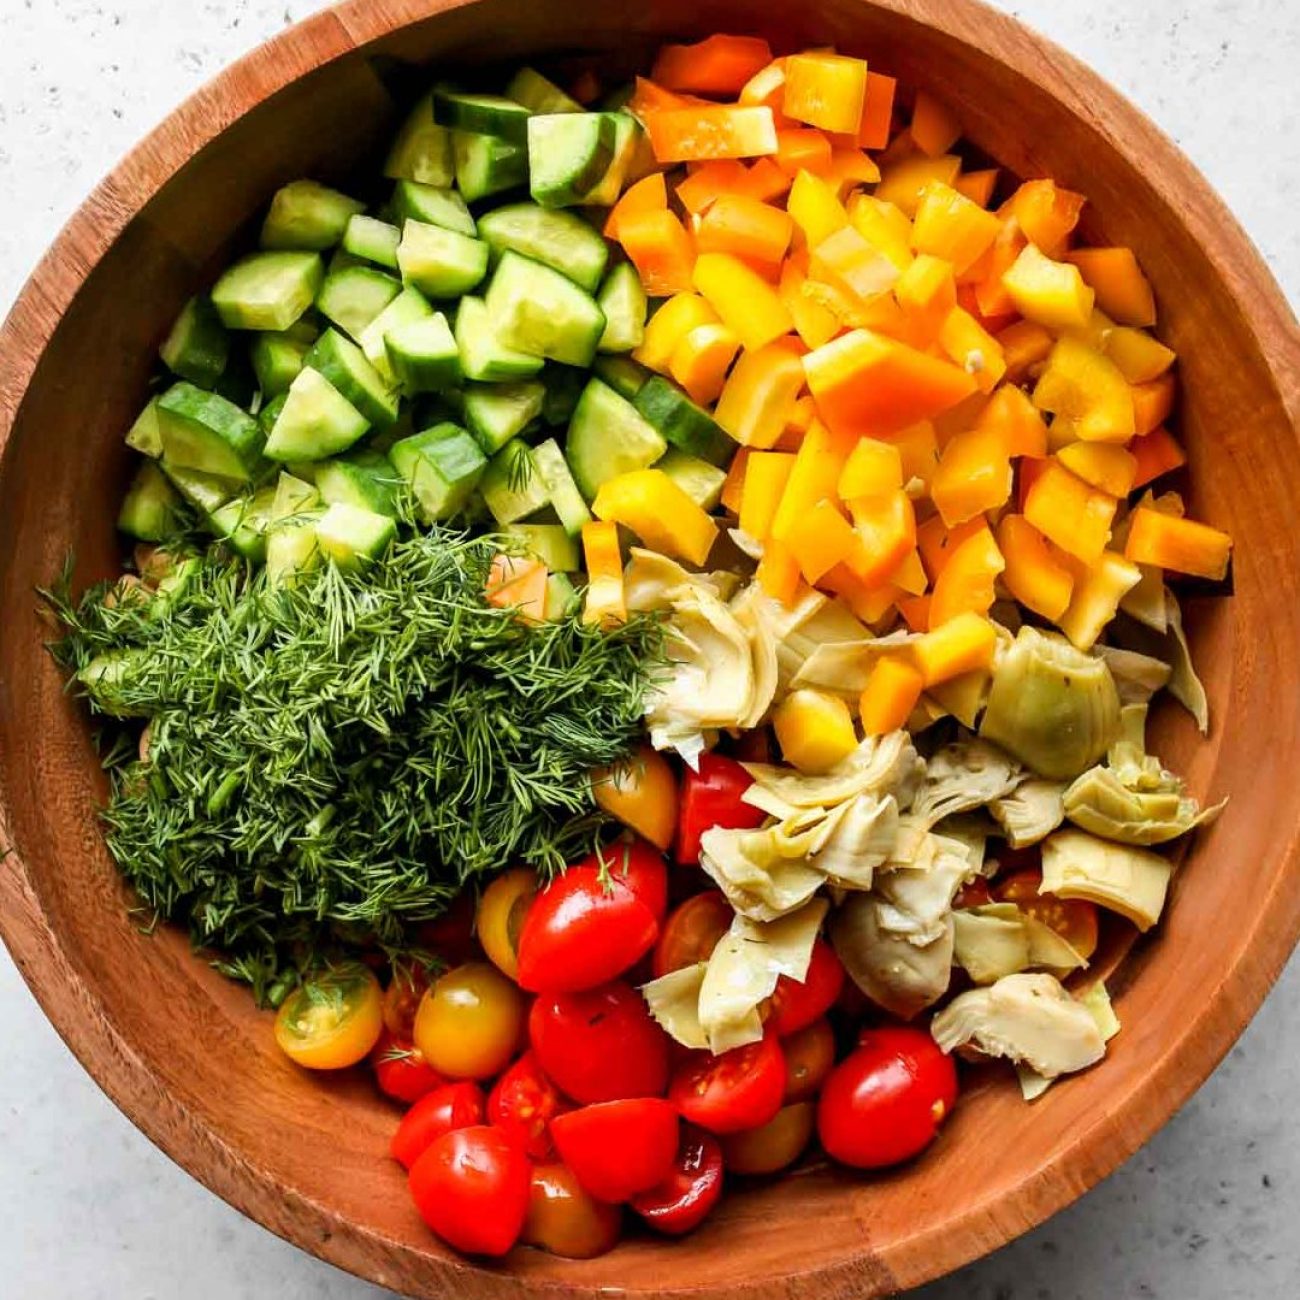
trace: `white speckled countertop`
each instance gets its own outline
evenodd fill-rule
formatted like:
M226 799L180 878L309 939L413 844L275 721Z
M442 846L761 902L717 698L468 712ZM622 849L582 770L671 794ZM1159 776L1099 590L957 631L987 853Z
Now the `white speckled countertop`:
M162 1156L110 1105L59 1041L0 948L0 1251L6 1279L0 1293L30 1300L299 1300L378 1300L385 1294L306 1256L235 1213ZM1300 1137L1293 1080L1300 1068L1300 964L1296 961L1224 1065L1166 1129L1109 1181L1040 1229L965 1271L918 1293L932 1300L1155 1300L1293 1300L1300 1291ZM191 91L262 38L324 6L296 0L0 0L0 191L8 197L0 234L0 316L58 227L117 157ZM1209 176L1259 245L1294 304L1300 297L1300 20L1280 0L1069 0L1000 0L998 5L1041 29L1100 70L1157 120Z

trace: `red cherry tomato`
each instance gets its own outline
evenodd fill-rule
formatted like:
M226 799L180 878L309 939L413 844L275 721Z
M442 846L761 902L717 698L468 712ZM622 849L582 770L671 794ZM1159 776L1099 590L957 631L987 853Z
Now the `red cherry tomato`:
M1000 879L993 886L993 897L1000 902L1014 902L1025 912L1053 930L1076 950L1085 960L1094 954L1099 940L1099 910L1096 904L1080 899L1065 899L1039 892L1042 885L1042 870L1031 868Z
M544 994L535 999L529 1018L530 1042L542 1071L565 1095L585 1104L628 1098L662 1096L668 1083L670 1040L651 1016L640 993L621 981L588 992Z
M528 1050L500 1077L489 1095L486 1114L489 1124L498 1128L525 1151L531 1159L542 1161L554 1158L554 1148L548 1125L555 1115L568 1108L556 1088L542 1071L534 1053Z
M675 856L678 863L685 865L698 865L701 835L710 828L750 829L758 827L766 818L762 811L742 801L741 797L754 781L738 762L715 753L702 753L699 758L698 771L687 768L684 774Z
M649 1226L662 1233L672 1236L684 1235L698 1226L719 1201L723 1188L723 1162L720 1144L712 1135L689 1125L683 1125L676 1160L665 1179L647 1191L633 1197L630 1204Z
M974 880L963 885L958 891L953 900L953 909L963 910L989 904L993 901L987 881L983 876L977 876Z
M435 919L421 924L416 931L420 943L436 955L446 966L457 966L480 955L475 933L476 902L472 893L467 891L458 895L441 915Z
M884 1027L862 1033L859 1047L832 1071L822 1089L817 1118L819 1138L828 1155L840 1162L858 1168L883 1168L912 1158L929 1145L955 1103L958 1087L955 1066L924 1030L906 1027Z
M638 839L630 842L616 842L602 851L611 877L627 886L654 915L657 922L661 927L667 912L668 894L668 869L661 852L643 840Z
M413 1104L442 1084L444 1080L427 1062L421 1052L409 1041L403 1041L385 1029L371 1054L371 1060L379 1088L387 1095L399 1101Z
M706 1051L695 1052L674 1072L669 1089L669 1099L687 1121L717 1134L725 1134L759 1127L769 1122L781 1107L785 1092L786 1069L782 1048L774 1035L766 1035L762 1040L715 1056Z
M394 1037L404 1040L412 1040L414 1023L420 1002L429 984L428 974L423 967L394 964L392 978L384 993L382 1008L385 1027Z
M412 1106L403 1118L390 1142L390 1154L406 1168L411 1168L419 1157L439 1138L449 1132L482 1124L484 1117L484 1097L481 1089L471 1081L444 1085L427 1094Z
M676 1159L679 1137L679 1118L671 1104L656 1098L639 1098L614 1101L583 1107L556 1117L552 1124L553 1137L562 1158L588 1193L605 1202L620 1203L659 1184L669 1173Z
M685 900L669 916L654 951L652 962L653 973L656 978L701 961L707 961L722 936L729 930L735 915L732 906L718 890L708 890Z
M622 1208L596 1199L581 1186L573 1172L566 1165L557 1162L539 1165L533 1168L529 1210L522 1236L523 1241L563 1258L588 1259L606 1253L616 1245L621 1234Z
M498 1256L506 1254L520 1237L529 1208L531 1168L527 1157L498 1130L482 1125L448 1132L430 1146L411 1169L408 1182L417 1208L429 1227L448 1244L465 1253Z
M814 943L810 964L804 980L800 983L786 976L781 976L771 997L765 1029L783 1038L806 1027L823 1016L836 1003L846 978L843 965L829 944L819 938Z
M607 878L594 856L569 869L537 895L525 919L518 945L518 983L530 992L571 992L594 988L624 973L652 948L660 927L654 911L612 864ZM635 883L647 888L638 874Z

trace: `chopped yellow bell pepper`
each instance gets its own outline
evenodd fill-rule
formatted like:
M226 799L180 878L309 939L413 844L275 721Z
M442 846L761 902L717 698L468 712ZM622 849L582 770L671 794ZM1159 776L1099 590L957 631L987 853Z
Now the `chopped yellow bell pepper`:
M1077 268L1067 263L1057 262L1046 256L1033 244L1027 244L1010 268L1000 278L1020 314L1052 330L1081 329L1087 325L1094 305L1095 293L1085 283Z
M745 350L726 379L714 413L715 421L740 444L762 450L775 446L784 431L793 406L805 384L802 358L783 342L775 342L763 347Z
M849 217L833 185L805 170L801 170L796 176L787 199L787 212L801 231L809 247L815 247L836 231L849 224Z
M978 530L951 552L934 585L930 609L930 626L934 630L967 612L987 614L995 599L995 581L1005 568L1005 561L990 531L986 527Z
M957 276L962 276L990 248L1000 232L1001 222L998 216L968 199L949 184L931 180L922 189L913 227L913 247L919 253L925 253L950 261Z
M1122 598L1141 581L1142 574L1138 566L1113 552L1106 550L1095 564L1089 567L1075 586L1070 603L1059 624L1063 632L1079 650L1090 650L1108 623L1116 616Z
M915 479L928 487L936 470L939 456L936 432L932 422L923 420L891 436L890 442L899 449L902 466L904 485Z
M1062 337L1055 345L1033 392L1034 405L1070 422L1071 434L1086 441L1125 443L1137 432L1133 390L1111 359L1074 338Z
M1061 549L1088 565L1096 563L1106 548L1118 503L1116 499L1091 487L1054 459L1039 463L1042 467L1025 497L1022 513L1036 529Z
M909 656L919 669L927 688L970 672L988 668L992 661L997 643L997 633L992 623L986 618L969 611L924 634L908 647Z
M863 193L851 198L848 209L850 223L866 240L884 254L903 272L915 258L911 247L912 223L906 214L895 204L881 200L876 196Z
M951 263L922 252L918 255L902 273L894 286L895 297L913 329L918 342L928 343L937 340L945 321L957 305L955 276Z
M1062 447L1057 453L1057 459L1086 483L1114 497L1125 497L1133 488L1137 470L1137 458L1123 447L1115 444L1078 441Z
M720 396L729 370L739 350L739 340L730 328L720 322L695 326L682 339L674 350L669 365L669 372L697 405L712 405Z
M919 669L899 655L888 655L879 659L873 668L861 696L859 710L865 736L879 736L898 730L905 726L924 689L924 680Z
M994 168L966 172L960 175L954 183L954 189L982 207L987 207L994 193L999 176L999 170Z
M1005 384L996 390L976 420L975 427L984 430L996 430L1002 438L1008 453L1011 457L1043 458L1048 452L1048 429L1041 415L1023 390L1010 384Z
M870 438L861 438L855 445L841 471L837 488L839 497L844 500L881 494L904 487L901 456L898 447L893 444Z
M1136 563L1155 566L1212 580L1220 580L1226 575L1233 541L1227 533L1205 524L1173 516L1143 505L1133 512L1125 549L1125 557Z
M928 588L928 578L918 549L913 548L899 566L889 576L890 583L898 587L902 592L913 595L923 594Z
M685 292L676 294L663 303L647 321L642 344L631 353L634 359L651 369L666 374L674 352L681 341L690 331L701 325L718 323L720 317L704 299L696 293Z
M977 427L950 439L944 448L931 483L931 497L945 524L950 528L1004 504L1010 497L1013 484L1012 470L1004 437L1000 430Z
M1073 572L1055 558L1046 539L1021 515L1006 514L998 523L997 540L1005 561L1003 581L1013 597L1031 610L1054 622L1063 616L1070 603L1074 582Z
M876 588L888 582L916 545L916 525L914 508L910 498L901 489L874 495L852 498L846 501L862 546L844 559L854 575L869 587Z
M822 499L796 518L786 532L784 543L794 557L805 580L814 585L836 565L847 562L861 550L862 543L858 535L830 499Z
M868 300L893 288L899 277L899 269L887 256L869 242L853 226L844 226L818 244L811 247L810 274L813 278L838 284L860 298Z
M846 457L838 447L824 424L814 421L797 453L784 491L771 526L771 535L783 542L797 519L821 500L835 498L839 475Z
M981 392L992 393L1005 375L1006 365L1001 346L970 313L960 307L955 307L944 321L938 337L938 342L943 351L972 377Z
M584 611L584 622L606 625L624 621L627 617L621 552L616 524L612 522L589 522L582 527L582 539L585 564L588 577Z
M800 574L798 565L793 556L783 544L770 536L764 544L764 554L756 569L755 578L766 593L781 604L788 606L792 605L800 586Z
M765 542L770 532L772 523L795 462L795 455L788 453L755 451L748 454L739 510L739 528L757 542Z
M755 350L761 348L794 329L793 321L773 286L743 262L730 254L708 253L697 257L693 274L694 286L721 318L734 332L746 349Z
M1066 254L1066 259L1078 267L1084 279L1094 289L1101 309L1126 326L1149 327L1156 324L1156 305L1151 285L1142 271L1132 250L1126 247L1098 247L1076 249Z
M1038 369L1047 358L1054 343L1054 337L1046 327L1030 320L1018 320L998 332L996 336L1001 347L1007 367L1006 378L1009 383L1018 384L1036 375Z
M651 468L623 473L600 486L591 508L598 519L622 524L629 528L650 548L667 555L678 557L698 566L704 564L718 534L716 522L663 471Z
M1176 359L1176 353L1144 330L1123 326L1118 326L1111 331L1104 350L1130 384L1143 384L1159 378L1171 367Z
M948 106L927 91L920 91L917 95L909 131L918 148L925 154L931 156L942 154L951 148L960 137L961 129L956 116Z
M785 80L782 112L788 117L831 132L857 134L861 122L868 73L866 60L826 53L808 53L788 56L785 61Z
M778 286L778 293L790 314L799 337L810 348L819 347L830 341L840 331L840 323L836 314L803 291L807 277L793 256L784 261Z
M915 217L919 207L923 190L929 182L936 181L951 187L961 171L961 160L958 156L946 153L931 157L920 154L902 159L882 168L882 179L873 195L876 199L894 204L909 218Z
M845 758L856 748L858 741L852 717L847 704L840 697L818 690L803 688L791 692L773 711L772 722L784 759L803 772L816 775L828 771Z
M742 447L734 455L721 491L720 502L724 510L737 517L740 513L748 463L751 453L749 449Z

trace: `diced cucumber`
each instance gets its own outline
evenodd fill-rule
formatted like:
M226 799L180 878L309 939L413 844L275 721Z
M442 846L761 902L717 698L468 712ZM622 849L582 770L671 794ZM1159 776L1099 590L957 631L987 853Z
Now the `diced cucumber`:
M265 565L268 583L274 587L292 585L299 577L320 566L323 556L318 542L317 525L324 511L315 510L303 512L275 524L267 533Z
M193 555L179 558L169 571L157 581L155 592L151 605L151 616L159 616L167 611L178 597L186 592L197 582L203 567L199 558Z
M525 202L504 206L484 215L479 221L479 236L490 245L494 260L508 249L560 271L590 293L595 293L608 262L609 248L601 234L574 213L544 208L537 204Z
M156 459L162 455L162 440L158 412L159 397L155 396L150 399L132 425L125 437L126 444L133 449L145 455Z
M504 445L492 458L479 484L481 495L498 526L510 524L534 514L549 504L549 495L541 475L536 471L530 449L518 438Z
M467 203L525 185L528 181L528 153L525 145L512 143L492 136L457 130L454 135L455 178L457 186Z
M372 266L362 265L331 271L325 278L316 300L316 306L323 315L353 338L357 338L401 292L402 284L395 278Z
M304 343L309 346L316 341L324 327L319 316L312 310L306 313L284 331L283 334L294 341Z
M398 490L401 480L389 458L381 452L363 450L347 456L320 462L316 470L315 489L327 504L346 503L396 518L398 514Z
M421 222L409 220L404 225L398 256L403 279L430 298L453 298L469 292L481 281L487 270L489 249L485 243L457 232Z
M207 516L238 494L242 485L240 481L170 464L164 459L161 463L161 468L186 501L190 503L200 514Z
M252 411L258 388L257 380L247 349L240 348L231 353L226 369L213 385L211 391L225 398L243 409Z
M226 369L229 356L229 335L209 296L199 295L190 299L183 307L160 349L160 355L164 363L174 374L201 387L211 389Z
M351 218L343 237L343 249L351 255L390 269L398 269L397 250L402 234L398 227L364 214L357 214Z
M435 123L432 91L416 104L400 129L385 163L384 175L393 179L405 179L436 186L450 186L456 177L450 128Z
M408 394L437 391L456 386L461 381L461 362L456 340L445 316L440 311L390 329L385 336L386 347L392 371Z
M621 355L602 355L597 358L593 366L595 375L622 396L632 402L653 373L646 367L629 357Z
M546 439L532 449L534 467L545 486L553 509L567 533L574 537L593 519L558 444L554 439Z
M317 508L322 499L314 484L282 470L275 485L275 494L270 514L272 525L284 520Z
M310 180L300 180L285 185L274 195L261 232L260 247L270 250L328 250L341 242L350 217L364 211L365 205L340 192Z
M154 461L146 459L139 467L122 503L117 522L118 529L142 541L162 541L177 529L181 497L171 482Z
M451 518L462 508L484 474L487 462L474 439L463 429L451 423L443 423L402 440L390 448L389 457L398 473L406 480L426 522L439 522Z
M543 75L532 68L526 66L518 69L506 86L507 97L521 104L534 114L579 113L584 111L583 106Z
M463 197L453 189L430 186L402 179L395 187L392 202L392 209L399 226L407 220L416 220L472 237L476 235L476 225Z
M495 382L532 377L543 369L544 359L509 347L501 341L489 316L485 302L480 298L466 296L459 302L455 324L455 336L460 354L462 372L467 379L485 382Z
M458 389L449 389L437 394L420 394L413 400L411 411L411 431L429 428L436 424L449 423L464 426L464 393Z
M566 447L566 459L578 486L587 500L592 500L603 483L621 474L650 466L664 454L668 446L658 431L646 421L631 403L600 381L593 379L583 392L569 429Z
M500 339L509 347L574 366L589 366L605 328L605 316L593 298L560 272L508 250L502 256L485 296L488 314Z
M647 310L647 298L638 273L630 263L620 263L609 271L597 297L597 301L606 317L606 327L598 345L599 351L607 353L627 353L643 343Z
M322 460L345 450L366 433L370 426L366 418L319 372L309 367L303 369L292 385L266 444L266 456L282 462Z
M601 113L533 115L527 122L527 133L530 192L535 201L547 207L561 207L578 203L603 177L612 161L615 135L614 115Z
M393 518L350 504L330 504L315 526L317 541L321 551L343 569L359 569L367 562L381 558L396 537L396 524Z
M725 470L671 446L663 457L656 463L655 468L661 470L671 479L698 505L707 512L718 506L726 476Z
M164 457L173 465L248 482L261 465L264 438L257 421L245 411L220 395L208 392L182 380L171 387L159 400L157 409Z
M254 335L250 345L250 357L262 396L268 401L286 392L302 368L311 345L294 338L286 333L261 332Z
M704 410L693 402L676 384L660 375L653 375L642 387L634 400L635 407L647 421L660 431L669 443L690 454L716 465L726 465L735 453L736 443Z
M258 412L257 419L264 436L268 437L287 399L287 389L286 392L279 394L264 405Z
M408 286L366 327L358 341L368 361L388 384L396 386L398 381L389 359L386 344L386 334L404 324L430 317L434 310L417 289Z
M582 203L608 207L613 206L621 195L629 173L645 138L645 133L640 123L630 113L618 112L609 115L613 122L612 159L603 176L583 197Z
M366 260L350 252L340 245L332 254L325 268L327 279L337 272L353 268L364 267L368 265Z
M505 533L521 542L528 554L543 562L551 572L571 572L579 570L582 564L580 546L577 539L569 535L563 526L557 524L516 523L505 526Z
M528 139L528 125L531 114L529 109L517 101L498 95L465 93L459 92L448 86L439 86L434 89L434 112L439 121L457 130L493 136L517 144L525 144Z
M470 431L485 454L492 456L540 415L546 395L544 385L535 380L512 383L468 386L465 392L465 418Z
M220 506L207 517L213 532L241 556L259 564L266 559L266 535L273 522L273 511L277 488L269 485L249 495L242 495Z
M337 330L331 329L323 333L307 355L306 365L320 373L372 425L382 428L395 423L399 413L399 396L369 362L360 347Z
M236 262L218 280L211 293L213 303L223 323L230 329L269 331L283 331L293 325L314 302L324 280L324 268L319 254L310 252L278 251L251 254Z
M553 362L547 364L542 373L542 381L546 388L546 397L541 414L543 422L549 426L567 426L583 390L590 376L586 370Z
M571 580L563 573L550 573L547 578L545 603L543 616L546 621L559 621L569 617L577 611L580 602L578 594Z

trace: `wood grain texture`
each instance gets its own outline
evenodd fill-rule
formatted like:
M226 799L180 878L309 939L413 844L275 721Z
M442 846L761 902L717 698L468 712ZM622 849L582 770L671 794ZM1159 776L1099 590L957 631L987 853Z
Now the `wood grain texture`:
M701 0L573 6L550 0L353 0L286 33L241 61L175 113L93 193L40 265L0 335L0 834L0 931L52 1021L99 1083L155 1142L232 1204L314 1253L399 1291L426 1297L525 1297L561 1287L655 1295L863 1298L914 1285L994 1248L1049 1215L1115 1168L1169 1116L1219 1061L1261 1000L1300 933L1300 810L1290 790L1300 763L1300 475L1300 343L1293 318L1253 249L1205 182L1150 123L1077 62L1008 19L966 0L810 0L797 6ZM1006 1077L978 1077L933 1152L914 1168L870 1180L822 1167L735 1193L696 1237L672 1246L634 1238L603 1259L575 1265L522 1249L500 1267L481 1268L447 1256L418 1223L397 1168L382 1157L395 1116L364 1079L309 1079L280 1056L247 996L193 959L179 934L139 935L94 820L103 789L86 725L44 652L32 589L50 579L72 547L82 579L110 573L117 559L112 521L128 463L120 436L141 403L152 351L175 312L279 183L296 174L346 177L387 129L419 81L415 66L506 59L525 52L586 53L625 69L665 34L688 36L721 29L760 30L782 45L830 42L952 102L976 144L1020 175L1050 174L1090 195L1089 235L1134 246L1156 286L1165 334L1179 352L1196 509L1237 536L1235 599L1196 604L1189 620L1214 707L1215 731L1206 744L1177 712L1158 718L1160 752L1189 775L1197 793L1232 797L1229 813L1198 840L1179 873L1166 925L1127 956L1115 985L1125 1028L1105 1066L1058 1086L1045 1103L1026 1109Z

